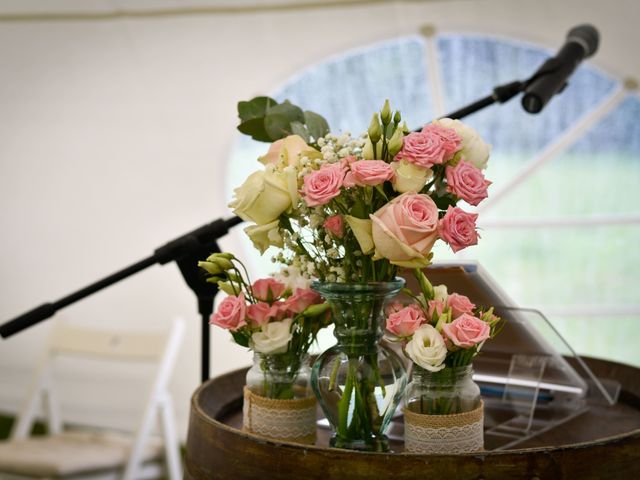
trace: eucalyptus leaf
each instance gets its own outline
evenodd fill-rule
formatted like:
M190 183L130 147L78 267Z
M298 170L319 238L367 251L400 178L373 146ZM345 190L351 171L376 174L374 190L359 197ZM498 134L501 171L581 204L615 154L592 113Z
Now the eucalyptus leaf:
M265 142L271 142L272 140L265 128L265 120L262 118L255 118L243 122L237 127L240 132L247 135L251 136L255 140Z
M276 101L270 97L260 96L261 97L256 97L248 101L244 101L238 102L237 108L238 110L238 114L242 122L252 119L265 117L270 107L277 105Z
M282 103L268 108L267 116L274 114L284 115L289 119L289 123L297 121L298 122L305 123L305 117L303 111L297 106L293 104L287 100Z
M269 139L268 141L274 141L292 134L291 125L291 121L286 115L270 113L264 118L264 126Z
M308 143L310 141L310 137L309 132L306 127L305 125L300 122L291 122L290 125L292 133L301 137Z
M312 137L317 140L317 139L325 136L330 131L328 123L322 116L314 112L310 111L305 111L304 116L305 122L310 133Z

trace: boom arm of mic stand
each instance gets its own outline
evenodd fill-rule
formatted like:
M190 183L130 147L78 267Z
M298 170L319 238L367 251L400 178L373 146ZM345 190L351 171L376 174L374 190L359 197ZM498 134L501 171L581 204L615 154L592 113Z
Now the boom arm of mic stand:
M213 307L213 300L218 290L216 285L207 283L197 266L197 261L219 250L217 239L227 233L230 228L242 222L238 216L228 219L219 219L196 229L156 249L153 255L69 295L55 302L43 304L11 320L0 326L0 336L6 338L39 323L55 314L60 309L130 276L156 263L163 265L175 260L186 282L198 297L198 307L202 320L201 353L201 377L203 382L209 378L210 356L208 319Z

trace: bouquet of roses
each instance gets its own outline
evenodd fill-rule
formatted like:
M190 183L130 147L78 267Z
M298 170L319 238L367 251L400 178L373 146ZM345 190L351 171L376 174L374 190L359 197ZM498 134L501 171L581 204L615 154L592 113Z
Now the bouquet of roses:
M265 380L261 388L262 396L281 399L293 398L293 386L303 357L315 340L319 330L327 324L328 307L319 295L308 287L308 282L285 271L278 279L271 277L257 280L251 284L244 265L230 253L215 253L197 264L211 276L207 280L214 283L228 295L220 304L210 319L210 323L230 331L235 342L262 355L262 361L271 363L262 365L262 370L266 376L270 368L284 373L285 378L275 382Z
M386 338L392 342L402 342L404 354L421 368L435 373L447 367L453 368L469 365L486 340L495 336L499 332L500 318L493 313L493 308L484 309L476 307L466 296L455 293L448 293L446 285L432 286L424 274L420 271L419 282L422 291L417 295L405 290L413 298L413 302L406 306L396 302L387 307Z
M430 264L432 247L437 240L445 241L455 251L476 244L479 238L476 228L477 214L466 212L455 205L461 200L476 207L486 196L489 183L481 172L486 166L490 149L473 129L456 120L441 119L427 125L420 132L409 132L398 111L393 114L387 101L379 114L374 114L367 132L356 139L347 133L338 136L328 133L328 125L316 114L305 112L287 102L280 104L263 96L248 102L240 102L241 130L258 139L275 139L267 153L258 160L265 166L251 175L236 191L230 206L237 215L252 224L244 230L262 254L271 246L281 249L274 260L296 268L305 276L331 282L352 282L387 281L396 277L398 267L423 268Z

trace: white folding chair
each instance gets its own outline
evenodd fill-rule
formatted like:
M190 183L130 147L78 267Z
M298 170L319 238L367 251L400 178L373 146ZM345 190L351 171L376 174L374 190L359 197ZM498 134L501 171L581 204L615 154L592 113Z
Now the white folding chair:
M72 478L93 479L114 478L132 480L165 476L173 480L181 479L182 471L172 401L167 386L184 332L184 321L178 318L167 331L149 333L99 330L56 323L50 342L36 375L28 398L17 419L9 441L0 443L0 478ZM114 432L64 429L52 374L54 360L64 355L75 358L90 357L124 362L152 362L155 366L155 372L144 411L136 431L127 437ZM39 409L41 400L48 432L45 436L28 437ZM154 441L151 435L155 420L159 420L163 442Z

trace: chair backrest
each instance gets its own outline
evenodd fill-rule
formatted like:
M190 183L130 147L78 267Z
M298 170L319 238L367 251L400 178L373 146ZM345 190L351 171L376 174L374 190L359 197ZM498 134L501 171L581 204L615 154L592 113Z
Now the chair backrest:
M179 478L179 462L177 455L177 444L171 399L167 389L171 372L181 344L185 326L183 319L176 319L167 330L148 332L102 330L72 325L56 321L48 346L42 358L27 400L24 404L11 434L12 439L24 438L28 436L39 409L39 405L41 400L50 435L60 433L63 425L52 375L52 362L56 357L69 354L75 357L106 359L120 362L151 363L155 364L155 372L144 411L136 432L135 440L125 478L133 478L155 420L159 418L164 436L166 454L169 458L171 478Z

